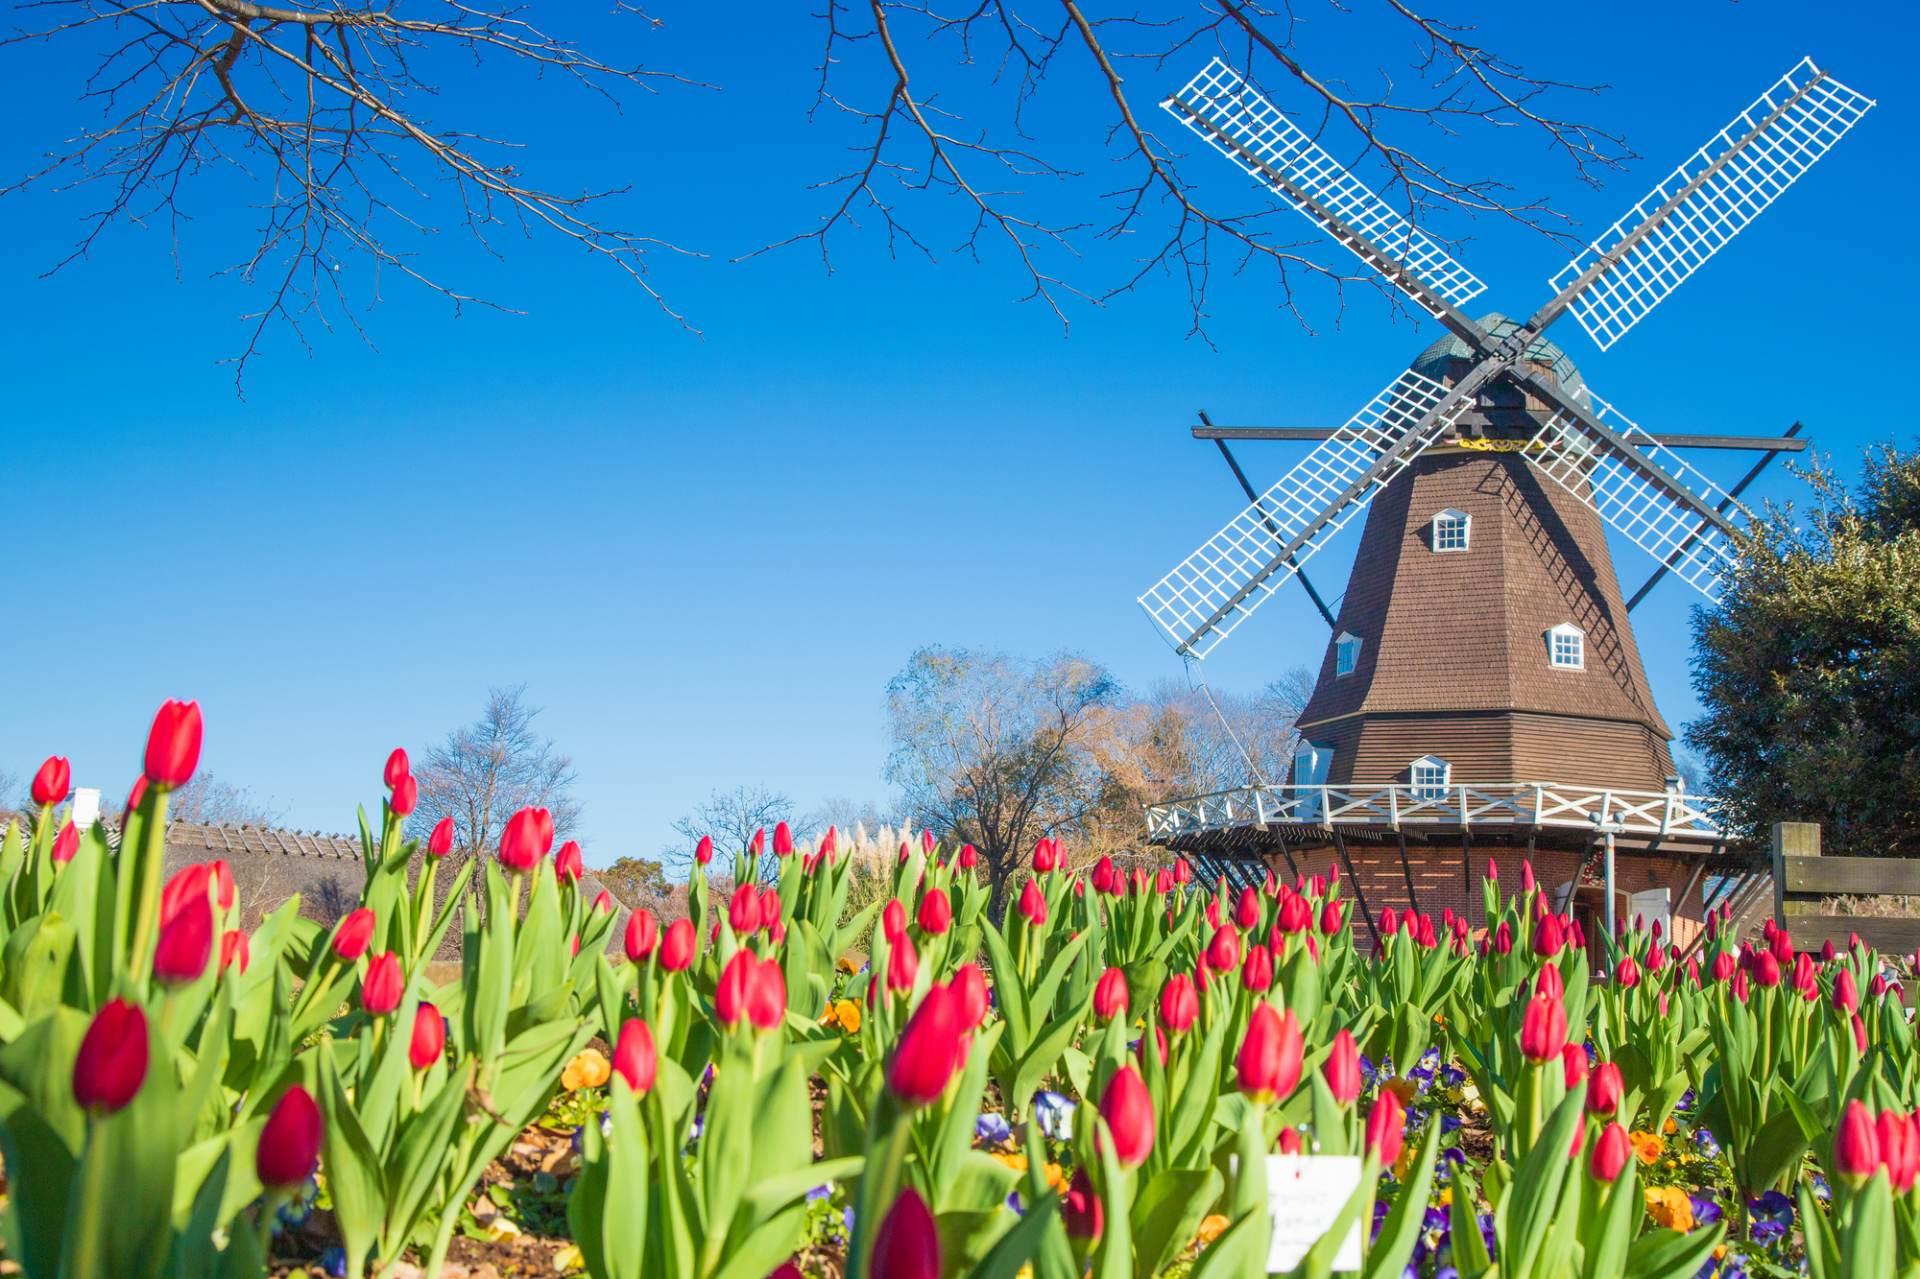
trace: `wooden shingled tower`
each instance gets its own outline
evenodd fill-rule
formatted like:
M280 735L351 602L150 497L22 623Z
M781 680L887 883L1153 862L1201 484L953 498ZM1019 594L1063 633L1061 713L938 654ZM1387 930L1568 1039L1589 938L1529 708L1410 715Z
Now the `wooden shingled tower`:
M1524 319L1462 310L1485 286L1471 271L1337 160L1218 57L1163 104L1182 125L1333 238L1439 323L1445 334L1337 428L1197 428L1228 460L1250 504L1139 597L1190 670L1288 583L1298 579L1331 632L1315 688L1298 721L1302 741L1292 774L1150 807L1148 838L1243 876L1341 865L1370 916L1369 896L1418 909L1475 912L1475 842L1520 846L1533 859L1560 905L1610 930L1621 909L1698 922L1708 907L1703 880L1726 891L1730 840L1712 800L1688 794L1674 773L1666 724L1649 687L1627 614L1667 575L1716 600L1743 489L1773 455L1803 447L1797 425L1782 438L1682 435L1646 432L1596 393L1547 330L1570 314L1602 351L1636 327L1821 159L1875 104L1807 59L1788 70L1550 280L1551 297ZM1335 614L1307 579L1303 564L1363 511L1366 515L1350 583ZM1227 446L1231 439L1309 439L1317 445L1266 491L1256 493ZM1762 458L1726 492L1676 453L1692 448L1760 450ZM1624 599L1609 547L1609 533L1652 556L1652 576Z

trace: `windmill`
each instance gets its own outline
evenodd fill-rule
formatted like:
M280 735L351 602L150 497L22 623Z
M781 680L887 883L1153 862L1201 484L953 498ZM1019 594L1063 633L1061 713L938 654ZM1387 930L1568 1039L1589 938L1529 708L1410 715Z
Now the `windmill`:
M1741 491L1773 454L1803 446L1796 427L1783 439L1657 435L1644 430L1593 391L1546 331L1570 313L1601 350L1609 349L1754 220L1858 122L1874 103L1803 59L1550 279L1552 295L1524 321L1462 311L1486 287L1464 264L1404 218L1218 58L1162 105L1178 120L1367 264L1445 327L1445 335L1337 429L1195 429L1225 454L1251 503L1140 597L1141 605L1189 665L1203 660L1359 513L1369 516L1339 617L1304 583L1335 634L1300 725L1306 741L1294 779L1158 805L1147 814L1152 839L1225 862L1281 855L1295 870L1322 844L1356 872L1350 844L1397 845L1407 904L1443 899L1464 911L1476 895L1473 841L1557 850L1570 857L1564 903L1595 878L1609 929L1616 913L1615 844L1631 849L1652 881L1692 873L1678 897L1660 883L1669 908L1695 900L1704 868L1729 848L1710 805L1680 787L1626 617L1602 524L1648 553L1658 567L1633 603L1669 573L1714 601ZM1229 438L1320 439L1319 445L1258 496L1225 445ZM1732 492L1724 492L1677 455L1675 448L1759 448L1764 456ZM1465 874L1438 876L1435 850L1458 834ZM1375 896L1401 896L1382 856Z

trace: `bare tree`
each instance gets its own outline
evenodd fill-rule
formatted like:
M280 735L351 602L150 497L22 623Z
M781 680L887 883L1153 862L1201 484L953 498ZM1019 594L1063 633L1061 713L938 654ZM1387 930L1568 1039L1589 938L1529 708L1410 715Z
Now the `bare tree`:
M258 800L249 788L231 784L218 778L209 771L203 770L196 773L189 782L171 792L168 805L168 820L213 825L247 825L272 828L284 822L286 810Z
M1247 0L1174 0L1153 13L1085 0L977 0L947 11L918 0L823 0L814 119L853 156L836 174L823 144L822 215L813 227L756 251L806 242L831 266L828 242L866 220L893 250L926 253L944 239L968 257L995 252L1018 264L1033 298L1066 321L1069 299L1109 300L1162 273L1183 281L1197 333L1215 268L1269 267L1282 305L1306 323L1295 281L1320 280L1343 306L1346 285L1362 280L1398 306L1400 297L1313 237L1265 197L1237 185L1223 206L1194 187L1183 146L1159 135L1153 101L1207 55L1221 55L1436 240L1433 214L1455 210L1564 237L1567 222L1540 200L1495 181L1451 139L1528 138L1558 154L1574 177L1591 183L1630 156L1620 139L1565 115L1561 103L1596 91L1528 70L1478 42L1473 28L1422 14L1414 0L1257 4ZM532 24L515 5L480 0L42 0L17 7L40 19L3 43L79 45L98 59L78 94L98 115L9 190L44 180L101 192L69 263L117 224L161 223L179 263L194 192L238 210L223 175L236 171L253 181L252 232L222 265L257 290L240 370L271 326L351 325L391 275L431 289L455 305L497 305L444 279L415 252L448 224L465 228L491 254L500 229L557 236L632 277L666 316L686 324L650 281L653 256L686 250L612 221L603 201L625 189L570 189L534 179L526 147L485 131L486 101L549 77L615 102L623 92L711 87L640 63L628 49L598 53ZM618 0L639 32L663 23ZM1117 244L1118 266L1093 249Z
M1069 831L1097 807L1103 792L1102 767L1092 749L1091 732L1118 696L1118 686L1103 667L1070 653L1033 661L993 652L931 647L917 650L887 688L892 745L886 777L902 789L905 806L935 830L975 844L994 890L996 911L1017 862L1039 837Z
M556 838L563 838L579 824L580 805L571 793L576 780L571 759L535 730L534 723L541 709L527 704L524 685L491 689L482 716L471 725L457 729L414 761L413 772L419 787L418 804L409 822L409 833L423 839L443 816L454 818L457 850L464 856L492 848L512 813L529 806L546 807L553 815Z
M690 813L673 822L673 827L685 840L684 846L665 854L666 866L677 874L686 874L699 839L712 836L718 856L726 857L746 850L755 832L764 828L770 835L757 871L765 879L774 869L770 836L777 822L793 820L794 805L787 795L758 784L740 784L727 791L716 790ZM732 863L726 862L728 874Z

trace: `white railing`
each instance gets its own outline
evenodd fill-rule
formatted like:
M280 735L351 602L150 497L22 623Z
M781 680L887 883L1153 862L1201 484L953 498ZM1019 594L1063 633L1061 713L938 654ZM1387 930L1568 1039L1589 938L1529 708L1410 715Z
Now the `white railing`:
M1148 806L1146 816L1149 840L1160 842L1204 832L1282 823L1364 825L1396 830L1404 826L1536 826L1691 839L1717 839L1724 833L1716 800L1676 791L1643 792L1542 783L1492 783L1437 787L1400 784L1382 786L1280 785L1249 786Z

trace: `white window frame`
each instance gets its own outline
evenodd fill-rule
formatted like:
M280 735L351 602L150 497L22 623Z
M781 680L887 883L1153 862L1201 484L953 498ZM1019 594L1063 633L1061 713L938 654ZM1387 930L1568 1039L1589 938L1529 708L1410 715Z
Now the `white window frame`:
M1545 636L1550 667L1557 670L1577 671L1584 670L1585 634L1584 629L1568 621L1548 629ZM1568 641L1571 661L1562 660L1562 641Z
M1409 782L1413 797L1418 800L1441 800L1446 798L1451 785L1450 765L1446 760L1430 755L1425 755L1411 762L1409 769ZM1423 771L1430 774L1437 769L1438 781L1429 776L1423 779Z
M1334 671L1337 678L1352 675L1357 668L1363 645L1361 638L1343 630L1336 639L1334 645L1335 664Z
M1461 553L1469 550L1471 534L1471 516L1457 509L1449 508L1435 514L1430 521L1430 549L1436 553ZM1443 537L1443 529L1450 533L1456 527L1458 531L1458 545L1449 544L1452 537Z

